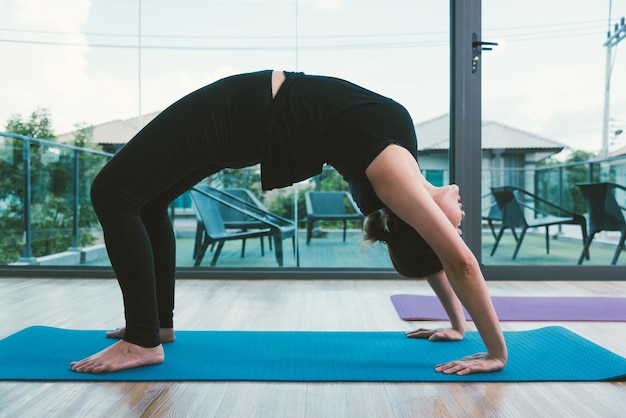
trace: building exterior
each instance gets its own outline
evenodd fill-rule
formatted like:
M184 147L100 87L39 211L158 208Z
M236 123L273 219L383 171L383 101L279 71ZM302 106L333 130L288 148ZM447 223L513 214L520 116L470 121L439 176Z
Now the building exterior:
M532 191L534 186L533 176L537 163L562 151L565 145L541 136L495 122L484 121L482 125L482 139L483 157L482 161L483 181L482 190L483 194L488 193L491 186L512 185ZM433 185L449 184L449 165L448 161L449 143L449 116L447 114L415 124L418 139L419 163L426 177ZM141 128L151 121L160 112L153 112L142 116L123 120L110 121L93 127L93 140L102 146L105 151L115 153ZM58 142L70 142L77 132L73 131L58 136Z
M533 177L536 166L539 162L556 154L565 149L565 145L541 136L532 133L491 121L483 121L482 126L482 189L483 194L488 193L490 187L508 185L524 188L532 192L534 185ZM416 131L418 139L419 159L420 166L430 182L436 185L449 184L448 156L450 139L449 132L449 116L447 114L416 124Z
M123 120L114 120L93 126L93 142L101 145L105 152L115 153L125 144L142 128L161 112L153 112L141 116ZM61 143L71 143L77 131L71 131L57 136L57 140Z

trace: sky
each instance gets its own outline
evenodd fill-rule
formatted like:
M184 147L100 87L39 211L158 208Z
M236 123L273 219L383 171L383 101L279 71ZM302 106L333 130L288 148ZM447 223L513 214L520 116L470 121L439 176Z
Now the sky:
M49 110L56 134L66 133L79 124L94 125L158 111L193 90L227 75L264 69L278 69L341 77L390 97L405 105L417 123L449 113L449 1L437 0L0 0L0 131L14 114L26 118L39 107ZM482 118L539 135L577 149L598 153L601 147L607 61L606 30L626 14L626 0L483 0L482 39L500 44L482 56ZM626 145L626 133L615 136L617 129L626 130L626 40L611 49L610 115L611 149Z

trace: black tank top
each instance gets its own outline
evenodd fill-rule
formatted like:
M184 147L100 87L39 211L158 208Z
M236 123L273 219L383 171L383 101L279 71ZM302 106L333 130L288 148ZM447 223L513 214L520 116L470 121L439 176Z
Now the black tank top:
M404 107L393 100L342 79L285 72L286 78L271 106L265 138L266 146L262 152L261 163L262 182L264 190L287 186L320 173L325 162L331 165L349 182L354 199L364 214L369 214L383 207L365 174L366 168L386 146L393 143L403 146L417 158L417 142L412 119Z

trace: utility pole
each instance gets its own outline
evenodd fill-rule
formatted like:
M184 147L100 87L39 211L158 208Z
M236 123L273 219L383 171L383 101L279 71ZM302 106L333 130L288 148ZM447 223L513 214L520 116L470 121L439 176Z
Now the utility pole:
M625 18L622 17L619 24L615 23L613 33L609 30L607 33L607 40L603 46L607 47L605 81L604 108L603 129L602 146L600 158L604 159L608 158L609 141L610 101L610 81L612 69L612 56L611 52L613 47L616 47L619 42L626 38L626 29Z

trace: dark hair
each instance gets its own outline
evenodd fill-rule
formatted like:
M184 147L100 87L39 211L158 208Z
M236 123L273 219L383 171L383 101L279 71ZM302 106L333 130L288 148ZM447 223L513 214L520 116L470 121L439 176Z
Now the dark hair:
M437 255L416 230L390 211L383 209L372 214L367 217L364 224L365 240L371 242L381 241L387 244L388 250L393 266L401 275L409 277L424 277L442 270L442 265Z

